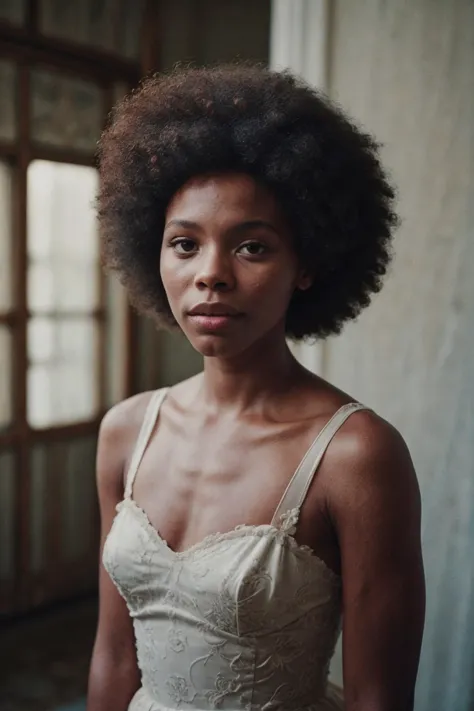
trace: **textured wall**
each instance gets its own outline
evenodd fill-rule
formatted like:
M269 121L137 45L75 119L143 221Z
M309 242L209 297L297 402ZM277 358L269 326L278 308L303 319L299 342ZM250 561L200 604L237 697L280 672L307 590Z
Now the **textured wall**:
M403 225L396 239L396 258L386 287L359 321L325 346L325 376L377 410L402 431L412 451L421 484L424 507L423 534L428 590L427 622L417 696L417 711L467 711L474 708L474 457L474 4L471 0L369 0L335 0L332 27L330 65L330 93L385 144L384 157L399 188Z

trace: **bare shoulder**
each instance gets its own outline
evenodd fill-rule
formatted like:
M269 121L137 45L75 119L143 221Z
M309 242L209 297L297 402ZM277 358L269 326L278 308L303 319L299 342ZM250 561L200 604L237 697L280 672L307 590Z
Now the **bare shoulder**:
M368 465L396 460L399 463L411 463L411 457L406 443L402 435L394 426L370 409L355 411L347 420L343 426L338 437L341 443L340 456L351 456L352 462L356 469L364 468Z
M99 431L97 457L97 477L99 488L110 487L120 493L123 489L123 475L134 447L145 413L148 404L154 392L150 391L135 395L113 406L103 417Z
M109 409L103 418L100 429L101 436L106 437L121 436L125 434L130 430L136 430L140 428L148 404L154 392L155 391L147 391L130 397L118 403Z
M328 480L330 484L328 490L331 507L340 516L344 516L352 510L374 514L383 513L388 505L392 511L405 511L409 506L415 514L420 508L420 495L418 483L411 456L405 440L397 429L385 420L370 410L362 410L352 414L338 433L328 452Z

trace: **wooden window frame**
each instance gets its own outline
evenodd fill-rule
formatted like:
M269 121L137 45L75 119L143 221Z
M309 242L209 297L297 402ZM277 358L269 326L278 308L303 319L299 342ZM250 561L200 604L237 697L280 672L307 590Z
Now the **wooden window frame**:
M143 70L150 69L157 59L156 36L150 34L150 21L157 22L157 2L149 0L144 17L143 59L141 64L93 49L42 36L38 29L38 0L28 0L26 26L19 28L0 21L0 58L14 62L18 71L17 111L18 129L16 140L11 143L0 141L0 159L12 166L12 255L13 289L12 307L7 311L0 312L0 326L7 326L12 338L12 423L0 432L0 451L12 451L15 458L16 488L15 516L17 549L15 553L15 570L12 584L0 586L0 612L11 614L25 610L42 600L38 590L44 589L45 581L34 580L30 568L30 456L34 444L64 441L84 435L95 435L106 408L105 377L106 359L105 326L106 322L105 279L99 275L99 305L92 315L100 325L98 342L99 356L98 391L100 406L97 417L87 421L36 429L30 426L27 419L27 374L28 368L27 329L31 314L27 301L27 171L30 163L37 159L96 167L95 156L76 151L36 145L30 138L30 97L29 74L31 68L40 66L71 76L91 80L102 87L104 98L104 119L113 104L113 85L122 82L129 86L135 86ZM135 392L136 358L135 350L136 318L129 307L126 314L127 351L125 360L124 387L125 397ZM52 515L58 517L58 503Z

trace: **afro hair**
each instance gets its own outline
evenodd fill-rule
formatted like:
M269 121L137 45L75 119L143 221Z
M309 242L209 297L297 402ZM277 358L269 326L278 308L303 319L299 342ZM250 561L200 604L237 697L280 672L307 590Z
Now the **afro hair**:
M159 274L159 261L166 209L174 193L193 176L226 171L247 173L267 186L278 199L292 228L298 257L316 276L309 290L295 292L289 304L286 320L286 333L292 339L321 338L338 333L345 322L356 317L380 288L390 257L391 238L397 219L393 210L394 192L379 161L379 145L328 98L288 72L275 72L260 66L226 65L209 68L177 68L168 74L149 77L115 108L99 144L100 186L98 204L105 267L116 270L137 309L153 316L160 326L176 326Z

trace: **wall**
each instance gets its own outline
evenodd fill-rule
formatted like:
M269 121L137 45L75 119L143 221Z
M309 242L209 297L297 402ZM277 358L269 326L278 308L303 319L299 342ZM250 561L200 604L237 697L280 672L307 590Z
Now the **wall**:
M197 65L238 60L268 61L270 10L270 0L170 0L161 2L161 25L159 29L161 48L161 70L168 70L178 62L186 62L193 60ZM202 358L188 343L184 337L175 333L157 332L151 322L140 319L139 336L139 371L137 381L140 390L172 384L200 371L202 367Z
M472 551L474 529L474 277L474 3L469 0L392 0L359 0L355 3L337 0L333 4L329 83L330 93L385 143L383 155L399 188L403 224L396 238L396 257L389 280L368 311L340 337L327 343L324 350L324 376L376 409L402 431L412 451L421 484L424 510L423 537L428 589L427 623L417 696L417 711L466 711L474 707L474 562Z
M161 69L168 69L177 62L192 60L198 64L205 64L240 59L266 62L268 60L270 15L270 0L205 0L169 0L161 4Z

